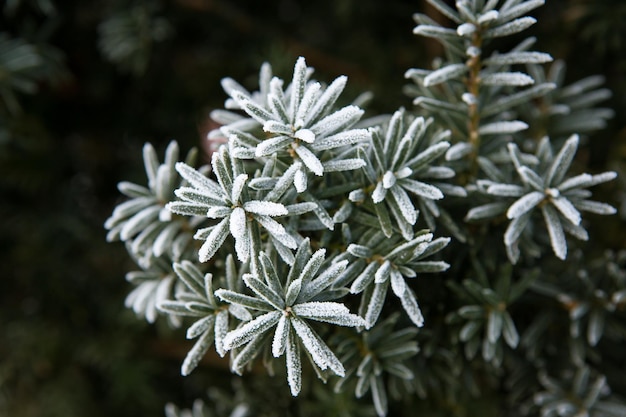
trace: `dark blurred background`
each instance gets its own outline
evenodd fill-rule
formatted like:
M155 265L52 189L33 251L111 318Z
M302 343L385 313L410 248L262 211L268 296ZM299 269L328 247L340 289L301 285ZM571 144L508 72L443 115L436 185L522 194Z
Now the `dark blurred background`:
M376 95L368 111L372 114L392 112L400 106L411 107L410 100L401 94L404 72L410 67L426 67L440 51L438 45L412 35L412 13L420 11L441 19L423 0L260 1L196 0L143 1L45 0L4 0L0 24L0 417L60 416L161 416L167 400L189 407L194 397L203 397L207 383L200 371L185 379L178 372L187 344L164 325L149 326L122 306L131 285L124 281L125 272L134 268L121 243L106 244L103 223L120 198L115 185L122 179L145 183L140 149L147 140L153 143L161 155L168 141L176 138L184 152L193 146L202 147L211 109L222 107L225 98L219 80L227 75L255 90L259 65L268 60L278 75L289 80L296 57L303 54L319 79L327 82L344 73L350 78L345 96L350 100L367 89ZM622 0L548 0L547 5L533 13L540 22L527 32L539 39L536 49L567 61L569 82L594 74L603 74L614 97L604 105L614 109L617 116L587 143L590 164L597 169L619 169L626 159L626 76L626 3Z

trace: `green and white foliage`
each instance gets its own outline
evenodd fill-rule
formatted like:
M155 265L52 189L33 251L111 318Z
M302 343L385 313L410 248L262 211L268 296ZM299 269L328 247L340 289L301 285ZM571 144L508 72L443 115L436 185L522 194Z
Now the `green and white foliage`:
M341 278L341 282L352 282L350 292L354 294L364 293L361 296L360 312L365 319L367 328L373 327L377 320L385 303L386 295L390 285L395 296L399 299L404 310L412 322L418 327L424 326L424 319L413 290L405 280L417 278L420 273L433 273L445 271L449 266L446 262L425 260L430 256L442 250L449 242L450 238L438 238L433 240L433 235L426 230L421 230L409 242L403 241L397 234L388 239L381 231L369 231L364 233L359 241L348 246L345 256L356 260L345 275Z
M345 369L337 357L311 326L310 322L322 322L339 326L356 327L365 325L363 318L349 312L348 308L342 303L328 301L342 296L346 292L332 286L339 276L346 269L347 261L332 263L324 263L326 250L320 249L311 255L309 240L305 238L299 247L294 264L291 268L280 268L281 264L275 265L264 251L259 254L259 267L258 274L244 274L243 280L254 296L226 289L220 289L215 292L216 296L225 301L252 311L256 315L253 319L245 322L224 337L224 348L228 350L243 347L234 357L231 369L240 374L246 365L265 347L271 346L272 356L276 358L286 354L287 377L292 395L297 396L301 389L302 379L301 351L304 350L313 366L320 372L328 370L339 376L345 376ZM269 332L273 328L274 334L270 341Z
M467 359L473 359L480 348L483 359L497 367L501 366L504 356L504 343L513 350L517 347L520 339L519 334L509 310L510 306L520 297L535 278L535 274L528 273L523 279L513 283L511 269L507 268L498 274L493 287L483 279L478 278L474 280L468 279L464 280L461 285L453 282L448 282L450 287L461 301L463 306L446 316L446 323L460 326L457 339L464 343L464 352Z
M577 133L588 134L604 126L612 112L595 106L609 96L596 76L566 86L560 61L545 69L552 56L532 50L534 39L523 40L508 50L496 51L500 38L518 35L536 22L526 15L543 4L543 0L458 0L453 7L442 0L426 0L452 23L448 28L419 13L414 33L442 42L446 54L429 69L410 69L405 75L414 82L407 89L417 107L362 120L364 111L355 104L338 105L348 78L342 75L327 85L312 79L313 71L298 57L289 83L274 75L269 63L261 66L258 91L251 92L229 77L221 80L228 97L224 108L210 114L222 126L208 134L221 144L212 154L211 166L197 168L191 159L179 163L176 143L169 145L162 165L150 144L143 148L148 187L122 182L118 187L129 199L118 206L106 223L109 241L122 240L143 270L126 276L136 286L126 304L152 322L159 311L176 323L191 316L187 337L196 341L183 362L182 373L188 375L211 348L229 361L232 372L241 375L260 358L271 376L282 361L292 396L325 398L324 405L336 400L317 380L307 378L311 368L324 383L331 376L337 390L350 394L349 409L372 405L379 417L395 411L392 401L409 398L423 415L440 415L437 405L471 415L468 404L507 391L510 397L492 408L494 415L518 402L535 405L513 410L513 415L530 415L534 406L543 415L623 415L622 404L605 395L611 375L601 367L604 351L618 352L625 337L626 278L622 253L595 261L566 236L585 242L597 216L582 217L585 212L608 215L616 212L610 204L593 200L589 188L615 179L616 172L588 173L576 154L581 143ZM561 376L553 381L543 376L580 368L573 390ZM242 395L240 412L233 406L222 414L245 412L253 396ZM607 373L589 384L587 366ZM200 416L206 411L179 411L171 405L168 414ZM454 238L438 236L443 229Z
M525 120L534 121L528 131L533 137L540 138L546 135L554 139L565 138L573 134L587 135L606 127L608 120L614 117L614 111L609 108L595 106L611 98L611 90L602 87L605 81L603 76L596 75L587 77L569 84L565 84L566 63L560 60L555 60L547 71L543 66L535 64L527 66L529 71L537 83L553 83L556 88L538 99L541 103L537 105L528 103L520 108L520 113L524 115Z
M561 378L552 378L544 373L540 374L539 379L544 390L534 395L534 402L539 409L541 417L576 417L580 416L603 417L618 417L626 415L626 404L612 396L605 377L594 372L587 366L576 369L575 373L571 370Z
M360 398L370 392L378 416L387 416L388 409L387 380L397 378L406 381L414 380L415 374L408 365L408 360L414 356L419 350L415 337L418 329L411 327L393 331L400 315L395 314L378 323L371 329L362 333L360 338L348 338L343 340L337 348L343 363L347 365L346 376L337 382L334 387L335 393L343 390L349 385L355 385L354 389L356 397Z
M351 192L350 199L356 203L363 203L366 199L374 204L371 211L379 218L381 227L386 236L390 237L394 232L393 225L397 226L406 240L412 240L413 228L417 220L419 211L414 201L421 210L429 228L434 230L436 226L434 218L439 217L440 210L435 201L444 198L444 193L459 197L466 197L464 188L441 181L454 177L455 173L451 168L443 166L435 166L434 162L448 150L451 144L443 139L449 136L450 131L443 131L431 136L426 133L434 120L420 117L408 121L404 110L398 110L393 115L384 133L379 127L371 128L372 138L368 154L368 163L363 169L366 175L366 187Z
M293 161L301 163L293 179L296 189L300 192L307 190L309 173L321 177L326 172L334 172L354 170L364 166L365 162L357 156L359 147L350 146L367 141L371 134L365 129L352 129L363 115L363 110L354 105L349 105L337 110L334 106L345 86L347 77L339 77L325 89L317 82L309 80L310 72L307 68L304 58L300 57L296 63L292 81L287 88L283 89L284 81L276 77L269 79L270 69L261 72L261 92L253 96L229 78L223 81L223 86L237 106L261 126L265 136L261 141L250 136L232 125L241 126L242 121L238 120L222 128L222 133L230 138L235 156L245 158L266 158L275 155L282 157L290 157Z
M132 243L127 242L126 247L129 254L142 269L126 273L126 280L136 287L127 295L124 303L126 307L132 309L138 316L142 316L150 323L154 323L159 315L158 305L163 302L172 298L173 294L181 290L182 283L177 279L172 266L172 259L166 254L157 257L150 251L143 253L135 251L132 247ZM167 314L167 320L172 326L178 327L181 322L179 317Z
M626 306L626 254L622 251L616 253L608 251L595 259L587 260L581 251L576 251L564 269L552 271L542 280L534 282L531 288L535 292L547 297L559 307L557 314L567 317L569 322L568 333L563 336L570 339L570 353L574 362L580 365L585 363L586 358L598 358L597 346L601 343L613 344L621 347L626 339L626 327L623 320ZM545 324L538 317L533 324L533 332L529 332L525 344L531 346L540 338L547 339L545 335L546 329Z
M183 184L182 178L176 173L175 166L179 157L179 148L177 142L171 141L166 150L164 163L159 163L154 147L148 143L144 145L143 152L144 164L148 181L148 187L125 181L118 183L118 190L129 199L115 207L112 214L105 222L105 228L109 230L107 237L109 242L120 240L126 243L137 258L141 254L148 257L154 256L158 257L166 253L175 261L181 260L189 255L190 244L192 235L189 231L197 227L203 219L199 218L188 219L178 216L173 216L165 207L167 203L173 199L175 189ZM193 164L197 153L193 149L187 156L186 161Z
M606 172L594 175L584 173L571 177L566 177L579 144L579 136L573 135L564 144L555 156L547 137L540 143L537 150L536 161L532 164L523 161L519 150L515 144L509 144L509 154L519 176L518 183L511 184L483 181L482 186L487 195L515 199L506 209L506 217L511 220L503 238L509 257L514 264L520 256L519 243L525 230L533 230L533 215L540 212L545 223L552 249L558 258L565 259L567 255L566 232L580 240L588 240L588 234L582 225L581 211L607 215L617 212L611 205L587 199L592 195L586 188L614 179L618 175L614 172ZM476 207L469 211L465 219L472 220L485 216L488 212L490 218L497 215L507 206L501 204L497 206L490 204Z
M228 305L219 301L213 294L215 288L222 288L240 292L242 285L241 276L237 272L235 263L232 256L228 256L225 261L224 272L225 276L215 279L212 273L203 274L191 261L184 261L180 263L174 263L173 267L178 277L186 285L186 291L177 292L175 301L171 300L162 300L157 306L159 310L172 316L188 316L193 317L197 320L187 329L187 339L198 339L187 355L181 367L181 374L186 376L194 370L209 348L214 344L216 352L223 357L226 353L224 346L224 337L230 329L230 315L241 321L251 320L252 316L247 310L236 305Z
M296 237L273 218L294 215L300 215L317 207L312 203L305 203L286 206L278 201L287 190L299 164L294 164L275 184L271 191L262 200L253 198L248 189L249 175L244 172L241 161L233 160L227 146L223 146L213 154L212 166L218 182L211 179L184 163L176 163L176 168L182 177L188 181L191 187L183 187L176 190L176 195L182 200L169 203L166 207L173 213L190 216L205 216L210 219L221 219L217 224L198 230L194 237L205 241L199 251L199 261L205 262L211 259L224 243L229 234L235 239L235 247L238 259L242 262L246 262L260 250L260 240L258 226L270 234L273 239L288 249L295 249L297 245Z
M444 27L424 14L415 14L414 18L418 25L413 29L415 34L434 39L442 43L445 49L445 58L435 63L434 70L411 69L404 75L415 83L406 90L411 95L416 96L414 103L423 109L425 113L432 114L452 131L453 145L446 154L448 160L475 159L477 153L488 154L497 151L504 140L528 128L527 122L516 118L516 107L533 99L542 96L555 88L554 84L547 82L537 82L522 66L553 61L549 54L527 50L532 46L533 40L526 40L508 52L497 52L491 46L495 40L522 32L536 22L534 18L524 15L543 4L544 0L508 1L486 1L460 0L456 2L456 11L440 0L427 0L430 4L452 21L453 27Z

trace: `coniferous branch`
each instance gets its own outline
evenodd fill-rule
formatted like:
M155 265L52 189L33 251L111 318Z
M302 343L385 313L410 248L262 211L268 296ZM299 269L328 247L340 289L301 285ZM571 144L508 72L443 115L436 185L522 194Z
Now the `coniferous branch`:
M604 376L595 374L592 370L587 367L576 368L576 373L572 375L572 370L563 378L556 379L544 374L540 374L540 381L545 391L538 392L534 397L534 402L540 409L541 417L562 416L572 417L582 415L614 417L623 416L626 411L626 404L612 397Z
M246 285L254 294L253 298L232 290L220 289L215 292L216 296L229 303L236 304L253 311L257 314L253 319L244 323L224 337L224 348L228 350L245 346L234 358L232 367L235 372L241 373L243 369L261 348L260 344L269 344L270 340L266 335L269 330L275 328L271 344L272 356L276 358L286 354L287 378L292 395L297 396L301 390L302 378L301 350L305 351L312 365L322 371L328 369L337 375L344 376L345 372L344 366L308 322L314 321L349 327L357 327L365 324L362 318L349 312L346 306L340 303L328 301L326 294L332 294L330 299L337 298L336 291L327 292L347 265L347 261L338 262L327 266L323 269L325 250L321 249L311 255L309 241L305 239L298 249L297 261L286 273L277 267L264 252L259 253L259 267L258 275L246 274L243 278ZM249 351L250 345L254 347L253 353Z
M238 259L242 262L246 262L260 250L259 233L259 226L269 233L275 241L280 241L283 246L294 250L297 246L297 237L273 218L277 217L299 215L315 209L315 205L311 204L285 205L277 201L282 197L296 174L299 164L295 164L292 169L286 171L263 200L253 199L248 189L248 174L241 172L240 162L232 159L228 147L223 146L213 154L212 165L217 178L217 182L209 178L182 162L176 165L177 172L192 185L176 190L176 195L182 200L169 203L166 207L173 213L184 215L203 215L211 219L221 219L217 224L197 231L194 237L205 241L199 251L199 258L202 263L212 258L225 241L229 233L233 236Z
M127 242L126 247L129 254L139 266L141 270L128 272L125 279L136 287L125 298L124 305L132 310L139 316L144 316L149 323L155 323L159 312L158 305L172 298L173 294L181 290L181 282L177 280L172 265L172 260L168 252L158 257L149 249L144 252L133 249L131 243ZM182 323L179 317L167 315L168 322L176 328Z
M612 114L594 107L608 96L598 77L565 86L558 61L546 75L542 66L552 60L549 54L533 51L534 38L503 52L493 51L494 39L518 35L536 22L526 14L543 4L543 0L460 0L452 7L440 0L427 0L454 24L452 29L416 14L416 34L442 41L446 55L429 70L409 69L416 111L400 109L391 116L360 120L364 112L357 105L337 106L347 80L343 75L327 85L312 79L313 70L299 57L289 84L274 75L269 64L261 66L258 91L251 92L229 77L221 80L228 97L224 110L212 111L212 118L223 126L208 135L226 142L213 155L211 172L182 163L166 158L168 184L170 219L158 219L164 205L153 197L158 190L125 186L128 197L148 199L123 206L112 216L111 235L126 241L131 252L142 257L144 286L128 304L152 318L155 301L169 317L195 316L187 337L199 339L183 363L183 374L189 373L213 343L220 356L230 351L231 369L239 375L261 355L268 372L285 355L287 382L294 397L310 388L303 381L302 356L307 358L322 381L334 373L338 389L351 383L358 398L370 392L377 415L387 415L391 400L409 396L463 410L474 398L506 391L511 395L493 406L494 414L532 397L515 415L530 415L534 407L544 414L622 411L620 400L601 398L612 377L599 375L591 388L585 386L586 365L600 371L601 355L623 342L624 273L620 262L592 264L568 243L566 233L584 241L589 239L582 213L612 214L616 210L609 204L591 200L590 187L615 179L616 173L578 174L572 167L579 144L575 129L587 133L601 127ZM203 241L201 250L168 251L162 222L173 237L179 232ZM571 368L581 369L578 386L570 390L560 373ZM446 273L440 278L417 289L410 279L425 273ZM398 317L417 326L394 331ZM433 236L441 225L457 239ZM567 257L569 248L572 273L559 260ZM541 256L549 246L557 257ZM177 278L165 264L173 260ZM160 164L152 159L148 176ZM552 386L546 375L560 375ZM389 285L397 298L387 298ZM594 119L577 123L574 117ZM349 313L358 304L359 315Z
M367 328L373 327L382 311L388 289L390 285L394 294L400 299L403 308L413 323L419 327L423 326L424 319L413 290L404 280L416 278L419 273L429 273L445 271L449 266L446 262L424 260L429 256L442 250L449 242L450 238L438 238L433 240L433 235L424 229L411 240L404 243L396 234L387 240L382 232L376 231L365 232L359 241L348 246L346 256L356 259L355 267L351 267L345 275L341 278L341 282L352 282L350 292L354 294L363 293L361 297L360 312L365 319Z
M308 172L320 177L325 172L353 170L363 167L365 163L352 152L335 154L333 151L367 141L371 135L364 129L352 129L362 116L363 110L352 104L335 111L334 106L346 84L346 77L339 77L324 90L319 82L309 81L310 71L307 67L304 58L299 58L295 66L292 80L288 87L283 90L283 80L271 76L271 69L267 66L261 70L261 89L259 94L250 94L237 83L229 79L223 80L223 86L235 104L231 107L240 108L261 127L267 138L263 140L251 139L242 129L254 127L254 124L238 118L234 120L225 113L216 114L218 120L226 122L233 120L232 124L222 127L221 132L231 139L238 157L251 158L266 158L276 154L280 156L288 156L293 160L302 164L296 172L293 181L298 192L304 192L308 186Z
M368 163L363 169L366 175L366 183L364 189L355 190L349 196L353 202L362 203L366 201L374 203L373 210L381 222L381 227L386 236L390 237L394 232L392 226L386 219L392 219L407 241L413 237L413 227L416 223L419 211L414 205L410 195L415 197L428 226L432 230L436 229L435 218L439 217L441 210L434 201L444 198L444 191L450 195L461 197L467 196L465 190L461 187L438 181L448 179L456 175L452 169L444 166L434 166L434 161L443 155L451 145L443 139L450 133L445 130L428 140L426 133L432 123L432 119L415 118L406 128L404 110L394 113L384 133L378 128L371 129L372 139L368 154ZM435 183L431 184L421 180L426 180Z
M161 300L157 305L158 309L164 313L175 316L190 316L197 319L187 330L187 339L199 338L185 358L181 368L181 374L185 376L191 373L196 367L209 348L214 344L216 352L223 357L226 353L224 346L224 337L231 327L229 317L231 316L240 321L246 321L252 318L251 314L244 308L219 302L213 294L215 288L222 288L234 291L242 291L242 285L241 277L237 272L235 263L231 255L225 261L225 276L217 279L210 273L204 274L190 261L172 264L178 278L187 286L186 291L177 291L175 300Z
M525 119L533 121L530 131L535 138L540 139L546 136L556 139L574 134L586 135L606 127L608 120L614 117L614 111L609 108L595 106L611 97L611 92L606 88L602 88L604 77L596 75L587 77L569 84L565 85L566 64L560 60L556 60L547 71L542 66L533 64L528 65L528 69L537 83L546 82L554 84L557 88L540 98L540 105L527 104L521 107L520 112L524 114Z
M543 1L506 2L497 10L497 2L476 2L464 0L456 3L457 10L453 10L438 0L430 0L432 4L457 25L456 30L443 27L421 13L413 16L418 24L414 30L415 34L433 38L442 42L446 51L446 61L432 71L413 69L406 72L405 77L412 79L415 85L407 89L410 95L418 95L413 104L421 106L452 129L453 146L448 150L447 159L456 161L469 156L469 169L471 177L475 177L478 170L477 159L479 155L491 152L502 143L502 138L524 130L529 126L523 121L503 118L504 111L541 96L555 87L549 83L536 83L532 77L524 72L511 70L512 66L518 65L544 63L553 60L548 54L527 51L533 42L523 42L510 52L493 54L486 57L491 39L517 34L536 22L532 17L519 17L541 5Z
M344 390L347 385L354 383L355 396L359 399L370 391L378 416L387 416L388 408L388 398L386 386L392 382L386 382L386 379L398 378L405 381L409 381L416 377L406 362L415 355L419 350L415 337L417 329L411 327L400 330L392 331L400 316L396 314L378 323L370 330L362 333L360 339L349 338L341 341L337 349L341 355L341 360L346 366L346 376L337 382L334 387L335 393Z
M518 331L509 310L511 306L521 296L536 277L534 274L528 274L522 279L516 282L512 282L512 272L510 268L499 273L493 286L473 280L464 280L460 286L452 281L448 284L463 302L462 307L446 316L446 322L450 324L462 324L458 334L459 340L464 343L464 352L467 359L472 360L480 349L484 361L493 363L496 367L501 366L504 359L503 343L513 349L517 348L520 338Z
M506 215L511 221L504 235L504 240L511 261L515 263L519 257L519 241L532 217L533 212L541 211L550 239L551 247L558 258L565 259L567 255L567 244L564 232L582 240L588 240L588 234L581 224L582 219L580 211L586 211L598 214L613 214L617 211L609 204L588 200L590 194L585 188L611 180L616 177L616 172L607 172L595 175L583 174L565 179L578 147L579 139L574 135L567 140L559 152L555 156L547 139L540 144L537 151L538 164L534 169L523 163L519 158L520 153L515 144L509 144L509 153L518 174L521 184L508 184L490 183L486 188L486 193L494 196L517 199L506 208ZM497 215L504 206L498 206L498 210L493 210L493 205L474 208L467 215L468 220L485 216L488 207L490 216Z
M202 219L198 217L187 219L178 216L174 216L164 207L173 198L175 188L180 186L183 181L174 169L179 157L179 148L176 142L172 140L165 151L165 161L160 165L155 150L151 144L145 144L143 150L144 164L148 181L148 187L124 181L118 184L118 190L129 199L118 205L105 223L105 228L109 230L107 237L108 242L120 240L129 243L128 248L133 251L137 258L141 254L149 257L154 256L158 257L166 253L176 261L189 257L190 243L192 235L191 231L201 224ZM186 159L187 163L193 163L196 157L196 151L192 150L188 154Z

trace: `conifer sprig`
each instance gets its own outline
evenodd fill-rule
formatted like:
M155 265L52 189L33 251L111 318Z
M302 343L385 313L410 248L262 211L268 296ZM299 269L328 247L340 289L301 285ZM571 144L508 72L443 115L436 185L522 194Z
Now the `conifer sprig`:
M256 316L228 333L224 339L224 348L228 350L245 346L234 358L232 368L239 374L261 349L262 345L271 342L266 335L273 328L274 334L271 343L271 354L276 358L286 354L287 376L292 395L297 396L302 388L301 348L306 351L312 365L322 371L329 370L340 376L344 376L345 372L343 365L332 351L311 326L310 322L322 322L340 326L355 327L363 326L366 322L360 317L350 313L344 304L326 300L337 297L337 290L330 290L338 276L345 270L348 261L343 261L324 265L325 249L320 249L311 255L309 242L306 238L299 247L296 262L286 274L263 251L259 255L259 275L247 274L242 277L246 285L253 293L253 297L232 290L220 289L215 292L216 296L229 303L239 305L254 312Z

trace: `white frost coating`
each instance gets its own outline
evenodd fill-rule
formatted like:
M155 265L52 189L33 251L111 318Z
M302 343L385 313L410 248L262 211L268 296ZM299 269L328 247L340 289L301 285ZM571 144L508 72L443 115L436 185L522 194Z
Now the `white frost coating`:
M471 46L466 49L466 55L470 57L476 57L480 56L482 52L480 48L475 46Z
M298 278L302 280L303 283L308 283L316 275L318 271L325 259L326 249L322 248L319 249L312 255L304 266Z
M504 235L504 241L505 245L510 246L516 243L516 242L522 233L525 227L529 220L530 216L527 214L513 219L507 228Z
M287 375L288 383L290 387L291 394L294 396L298 395L301 389L301 364L300 351L297 339L293 333L289 331L288 337L288 341L286 349L287 350L286 355Z
M536 173L531 169L525 166L520 166L518 171L523 181L529 185L533 188L539 191L544 191L544 182L542 178ZM558 193L560 191L557 189L554 190Z
M200 319L195 322L187 329L186 334L186 339L193 339L206 331L215 324L215 317L217 317L213 315L209 315Z
M310 127L310 130L314 132L317 136L323 137L335 132L346 129L356 123L360 118L364 112L363 110L358 107L353 105L349 105L325 117Z
M238 201L245 186L245 184L248 179L248 174L239 174L234 180L232 186L231 201L233 204Z
M291 322L302 342L304 346L311 355L315 363L323 370L330 368L335 374L342 377L345 376L345 370L342 364L328 347L313 331L305 322L295 316Z
M525 130L530 126L522 121L500 121L498 122L491 123L481 126L479 129L479 134L483 135L498 134L510 134Z
M470 93L463 93L461 99L468 105L474 105L478 104L478 100L475 95L474 95Z
M455 30L438 26L432 25L420 24L413 29L413 33L417 35L422 35L422 36L438 38L442 37L449 38L456 38L457 34Z
M308 129L300 129L295 132L294 137L303 141L307 143L313 143L315 140L315 133Z
M317 176L323 176L324 168L321 162L307 147L302 145L294 147L295 151L301 159L305 166L310 170Z
M545 195L543 193L536 191L527 194L517 200L511 205L507 211L507 218L512 219L516 218L526 213L536 207L539 203L545 199Z
M290 320L287 315L283 314L280 318L276 328L272 344L272 355L277 358L281 356L284 353L287 343L288 336L290 331Z
M296 279L290 283L288 288L286 292L285 301L287 306L291 306L295 302L297 298L300 293L302 286L302 279Z
M563 197L559 197L551 200L552 204L562 213L565 218L575 225L580 225L581 219L581 215L580 213L569 200Z
M433 86L444 82L459 76L467 71L467 66L464 64L452 64L441 68L432 72L424 78L423 82L425 87Z
M512 184L492 184L487 188L486 192L492 195L512 197L519 197L525 194L524 188L520 186Z
M266 132L289 136L293 133L291 127L285 123L274 120L267 120L263 125L263 131Z
M366 197L366 195L363 189L352 190L348 195L348 198L350 202L360 203L364 201Z
M592 175L584 173L573 177L572 177L562 182L557 188L560 192L564 192L574 188L588 187L592 182Z
M387 191L382 182L379 182L378 182L372 194L372 199L375 204L377 204L381 202L385 199L387 192Z
M296 125L302 126L311 108L317 100L320 94L321 86L319 82L313 82L307 86L303 97L301 102L298 107L297 111L294 115L294 121L298 121Z
M474 24L470 23L463 23L457 27L456 31L459 36L465 36L473 34L476 30L476 26Z
M391 188L396 182L396 178L393 172L389 171L387 171L383 176L382 181L383 187L387 189Z
M486 65L501 65L524 64L538 64L550 62L554 59L549 54L537 52L528 52L517 51L513 52L493 55L482 62Z
M255 337L263 333L278 323L283 312L278 311L273 311L262 315L244 324L236 329L229 332L224 338L224 349L229 350L244 345Z
M283 204L267 201L252 200L245 203L243 207L245 211L255 214L273 217L287 215L288 211Z
M221 246L225 240L228 234L229 226L229 218L227 217L222 220L218 225L214 226L199 251L199 260L202 262L206 262L213 257L213 256Z
M345 87L347 80L347 76L340 76L333 81L315 103L306 116L304 121L307 125L328 111L334 104Z
M556 256L561 260L565 260L567 256L567 244L562 225L554 208L549 205L542 206L542 211L549 234L552 248Z
M458 160L469 154L473 150L473 146L466 142L460 142L453 145L446 151L445 156L445 161L451 161Z
M228 312L236 318L241 321L248 321L252 319L252 315L250 313L244 306L237 304L230 304L228 307Z
M243 237L246 233L246 214L244 209L240 207L235 207L232 211L230 215L230 232L235 239L239 239Z
M293 306L292 310L298 317L302 317L318 321L327 322L341 326L352 327L362 326L366 324L361 317L350 313L347 307L343 303L329 302L309 302L307 303L303 303Z
M372 282L374 278L375 272L380 265L376 262L371 262L363 271L353 282L350 288L350 292L353 294L357 294L361 292Z
M294 185L298 193L301 193L307 190L307 177L306 173L302 167L299 167L301 168L297 170L294 175Z
M520 72L502 72L498 73L494 73L485 75L481 78L481 82L483 85L506 86L525 86L534 84L534 79L528 75Z
M366 328L369 329L375 325L383 306L387 290L387 284L383 283L384 284L376 284L372 293L367 309L365 316Z
M307 67L305 59L301 55L298 59L295 65L292 80L290 87L291 92L289 114L293 120L302 101L306 84L307 72Z
M389 260L385 260L385 261L377 270L375 274L375 278L374 281L377 285L378 284L385 282L389 277L392 268L392 264Z
M344 146L346 146L368 141L371 136L371 132L367 129L349 129L351 130L342 131L327 137L321 139L317 139L311 146L311 149L318 151L332 149Z
M265 140L256 146L255 151L255 155L258 157L271 155L284 148L294 140L288 136L277 136Z
M250 255L251 243L250 234L245 229L244 232L239 238L235 238L235 248L237 257L240 261L246 263L249 259Z
M503 25L495 27L486 31L484 35L485 38L503 37L511 35L522 31L526 29L536 23L536 19L529 17L524 17L512 21Z
M208 349L211 345L213 341L213 332L205 332L202 336L194 345L187 355L181 367L181 374L185 376L189 375L197 366L199 362Z
M287 232L282 225L271 218L272 217L261 215L255 215L255 219L271 234L284 245L292 249L297 248L297 243L295 239L289 234Z
M418 181L410 179L404 179L400 181L400 186L409 191L417 195L427 199L434 200L442 199L444 195L440 189L432 185L428 184Z
M216 352L221 356L219 357L224 357L226 353L223 342L226 335L229 329L228 310L221 310L215 317L214 333L215 333L215 344Z
M550 187L556 184L560 183L571 163L577 150L579 142L578 134L570 136L554 159L545 179L545 183L546 187Z
M495 10L491 10L479 16L478 21L479 24L483 25L487 23L489 23L499 18L499 12Z
M402 275L398 270L392 270L390 274L391 278L390 280L392 289L394 293L397 297L402 298L407 289L406 284Z
M396 187L392 187L390 190L400 209L402 215L407 222L412 225L416 224L417 218L417 212L410 199L406 192L402 188Z
M424 323L424 319L421 311L416 300L415 296L412 291L407 289L404 293L404 295L401 299L402 306L409 317L414 324L418 327L422 327Z
M213 219L223 218L232 214L232 209L228 207L224 206L213 206L208 209L206 213L206 217Z
M324 172L336 172L354 170L364 167L368 164L362 159L358 158L348 158L350 159L345 159L323 162Z
M403 179L409 177L413 172L411 168L407 167L404 167L395 172L395 177L398 179Z
M576 203L577 208L580 210L603 215L611 215L617 212L616 208L608 204L595 201L584 200Z

